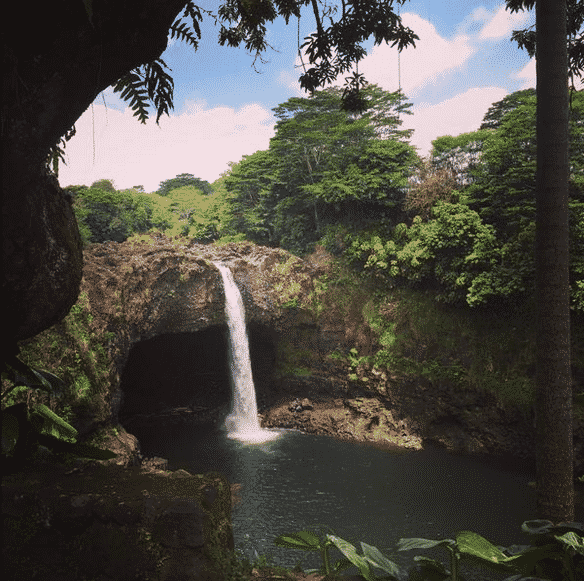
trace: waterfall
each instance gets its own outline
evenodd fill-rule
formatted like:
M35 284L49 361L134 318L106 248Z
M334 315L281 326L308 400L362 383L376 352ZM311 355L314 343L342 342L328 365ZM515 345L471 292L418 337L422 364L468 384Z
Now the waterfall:
M225 420L225 427L228 437L245 441L265 441L278 436L278 432L261 429L258 416L255 389L252 373L245 319L245 311L241 294L236 284L231 271L228 267L220 263L215 263L222 276L225 295L225 309L229 332L229 364L231 372L232 396L232 408Z

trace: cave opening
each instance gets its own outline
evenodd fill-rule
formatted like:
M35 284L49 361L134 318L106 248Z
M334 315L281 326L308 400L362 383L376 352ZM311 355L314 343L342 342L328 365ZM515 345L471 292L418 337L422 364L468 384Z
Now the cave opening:
M190 410L203 416L210 412L216 420L221 413L227 413L231 401L230 372L228 365L228 330L225 324L208 327L202 331L164 334L136 343L131 349L121 376L121 389L123 393L123 401L119 416L121 424L126 424L132 417L166 414L174 410ZM273 381L276 356L276 336L267 326L251 323L248 327L251 364L258 402L271 386Z

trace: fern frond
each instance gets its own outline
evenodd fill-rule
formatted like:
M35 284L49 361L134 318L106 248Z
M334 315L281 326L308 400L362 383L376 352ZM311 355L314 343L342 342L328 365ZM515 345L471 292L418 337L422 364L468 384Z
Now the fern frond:
M75 125L73 126L61 137L60 141L49 150L46 161L46 165L50 168L56 177L58 177L59 163L61 161L66 165L64 154L64 150L67 142L75 135L76 131Z
M188 0L183 13L171 26L169 31L172 39L176 38L188 43L196 49L198 48L198 42L201 37L200 22L202 19L202 11L200 7L195 4L192 0ZM190 18L190 25L182 21L183 18Z
M157 111L157 117L156 121L158 124L160 117L164 114L168 114L173 107L173 99L174 83L172 77L163 69L169 66L160 58L145 65L145 79L149 98L152 100Z
M148 118L148 92L145 86L145 80L141 78L138 72L140 67L129 72L118 80L113 87L114 92L119 93L121 98L129 104L133 112L134 116L138 117L141 123L145 124Z
M201 8L193 3L192 0L189 0L186 5L184 11L184 17L190 17L193 28L196 35L199 40L201 38L201 34L199 22L202 20Z
M120 93L120 98L129 103L134 115L144 124L149 118L148 108L150 103L154 104L157 114L156 122L158 123L161 116L170 112L173 108L173 99L174 83L171 75L164 70L169 68L162 59L159 58L147 64L132 70L117 81L113 88L115 93Z
M187 23L179 21L174 22L170 29L170 35L172 39L176 38L185 42L191 45L196 49L198 48L198 38L190 31ZM198 35L200 39L200 30Z

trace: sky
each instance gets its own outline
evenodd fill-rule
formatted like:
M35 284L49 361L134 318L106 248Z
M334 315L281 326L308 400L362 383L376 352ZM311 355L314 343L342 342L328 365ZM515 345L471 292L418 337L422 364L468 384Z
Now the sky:
M162 58L172 70L174 81L174 110L156 125L154 113L146 125L141 124L128 107L110 88L101 93L76 123L76 134L66 145L66 165L61 164L59 174L61 186L89 184L100 179L111 179L118 190L142 185L148 193L158 189L160 182L186 172L211 183L243 156L268 148L276 124L272 109L293 96L308 96L299 87L298 20L292 19L287 27L281 18L268 27L267 40L271 47L258 62L242 48L220 47L217 41L218 30L211 18L205 18L202 25L202 36L198 50L176 40L170 40ZM412 106L413 115L404 117L403 127L415 130L410 141L422 156L429 154L432 140L443 135L456 135L477 129L489 107L512 92L535 86L535 61L509 39L513 30L526 28L534 24L534 12L507 13L501 0L411 0L400 8L402 21L420 37L415 48L406 48L398 58L397 50L386 45L374 47L372 41L365 45L368 53L358 67L366 79L388 91L394 91L401 87ZM316 28L308 10L300 20L300 42ZM199 0L200 7L216 10L217 1Z

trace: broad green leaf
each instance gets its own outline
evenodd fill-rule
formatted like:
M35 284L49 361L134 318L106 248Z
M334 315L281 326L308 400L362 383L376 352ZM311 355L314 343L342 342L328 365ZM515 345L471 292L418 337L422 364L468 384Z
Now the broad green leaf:
M488 564L501 566L508 569L507 562L513 559L513 557L508 557L495 546L482 536L470 531L462 531L457 534L456 539L460 553L474 557Z
M321 541L318 536L308 531L299 531L301 532L280 535L274 540L274 544L281 547L292 548L310 551L319 551L321 547Z
M407 579L407 573L395 563L389 560L386 556L381 553L377 547L371 546L361 541L361 546L363 551L363 555L368 562L375 567L379 568L392 575L400 581Z
M409 538L403 539L403 538L398 541L398 550L401 551L415 549L423 549L432 548L437 546L444 545L455 546L456 542L452 539L432 540L425 539L421 538Z
M357 554L356 548L349 542L333 535L326 535L327 539L333 543L345 556L353 565L357 566L362 576L368 581L374 581L375 576L372 572L368 561L362 556Z
M544 559L560 559L561 555L558 551L557 544L548 544L535 547L532 547L522 553L509 558L508 562L512 565L513 569L518 570L527 575L531 573L538 562Z
M568 532L563 535L554 537L562 543L572 548L580 554L584 555L584 538L580 536L573 532Z
M345 558L341 558L334 564L333 569L334 573L339 573L353 566L353 564L349 559Z
M51 391L51 384L39 373L21 361L16 357L11 357L6 363L7 367L9 368L8 377L13 383L22 383L22 379L30 387L34 387L43 389L47 391Z
M554 525L551 521L539 519L535 520L526 521L522 524L521 529L524 532L532 534L541 534L550 532Z
M31 416L32 424L40 427L39 431L48 432L56 437L67 439L67 438L75 440L78 434L77 430L43 404L35 404ZM38 421L41 417L42 421ZM36 418L37 422L34 421Z
M450 576L451 573L449 569L440 561L422 556L415 556L414 561L418 562L424 573L424 578L432 581L437 580L442 580Z

